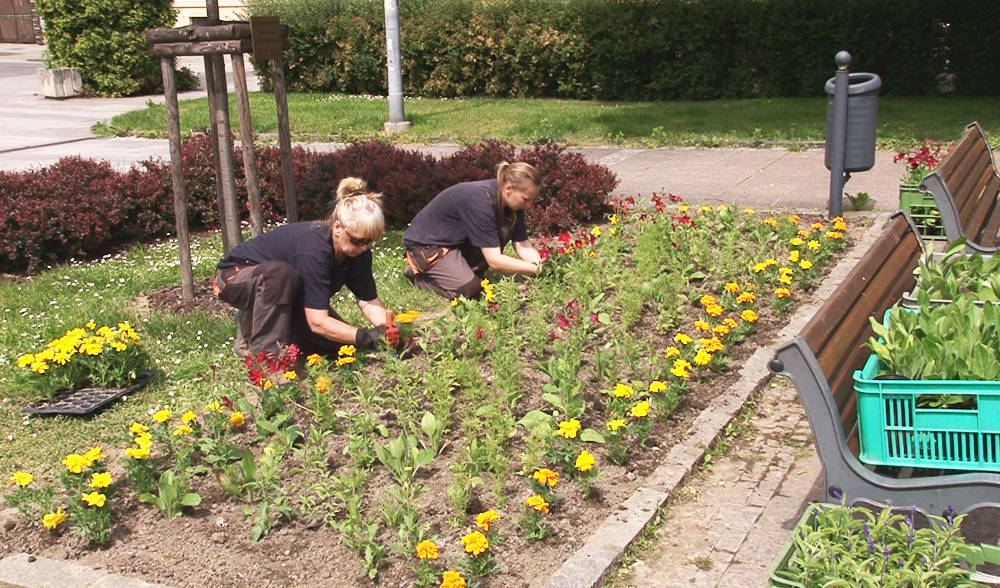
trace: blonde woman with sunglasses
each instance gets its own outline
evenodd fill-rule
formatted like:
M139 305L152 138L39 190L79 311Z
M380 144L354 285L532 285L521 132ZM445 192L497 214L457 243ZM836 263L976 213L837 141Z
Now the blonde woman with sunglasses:
M336 355L340 346L349 343L371 350L386 338L386 309L378 297L372 270L371 244L381 239L384 233L384 217L381 204L381 195L367 191L366 181L356 178L345 178L339 183L334 210L326 221L312 221L287 224L238 245L218 263L212 289L220 299L237 309L237 335L235 347L238 355L263 352L276 353L281 346L293 343L305 354ZM353 293L360 310L373 327L360 329L346 323L330 306L330 299L345 286Z

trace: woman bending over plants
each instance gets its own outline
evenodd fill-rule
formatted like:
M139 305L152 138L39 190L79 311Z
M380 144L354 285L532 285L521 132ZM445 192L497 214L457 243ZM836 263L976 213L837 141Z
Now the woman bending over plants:
M437 293L447 298L465 297L474 300L482 295L482 282L487 268L504 273L533 275L538 273L542 262L540 255L530 244L525 222L525 211L536 199L540 191L541 177L538 171L530 164L501 162L498 167L496 179L460 183L441 192L417 214L403 236L407 265L404 274L417 286ZM517 258L503 254L503 248L512 241Z

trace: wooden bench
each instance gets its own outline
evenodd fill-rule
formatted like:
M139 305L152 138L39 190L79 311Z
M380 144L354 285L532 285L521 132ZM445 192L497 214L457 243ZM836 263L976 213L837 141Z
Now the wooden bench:
M853 373L862 367L871 351L862 345L874 334L868 317L881 320L885 311L896 303L904 292L912 289L915 280L913 273L924 247L911 220L902 211L892 214L883 232L795 339L779 348L769 365L771 372L791 377L798 390L815 436L816 447L824 468L826 491L835 502L845 495L850 503L886 504L915 506L930 514L941 514L951 507L962 513L984 503L1000 504L1000 475L989 473L946 474L900 479L885 472L899 473L898 468L881 468L878 472L859 461L859 443Z
M924 178L918 189L932 195L940 212L948 241L952 242L962 237L966 238L966 252L994 253L997 249L998 231L1000 227L1000 205L997 200L1000 189L1000 175L997 171L992 153L983 130L976 121L967 126L960 140L945 157L937 168Z

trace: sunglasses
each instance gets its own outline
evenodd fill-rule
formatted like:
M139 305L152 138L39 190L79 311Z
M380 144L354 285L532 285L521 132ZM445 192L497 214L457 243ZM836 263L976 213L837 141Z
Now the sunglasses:
M351 244L357 247L363 247L371 245L373 242L373 240L369 239L355 237L351 235L345 231L345 235L346 234Z

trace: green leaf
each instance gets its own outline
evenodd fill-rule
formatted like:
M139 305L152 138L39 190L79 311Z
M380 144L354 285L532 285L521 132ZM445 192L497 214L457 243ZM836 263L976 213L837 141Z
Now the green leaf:
M589 428L585 428L580 432L579 436L582 441L603 444L605 443L605 439L602 434L599 433L593 429Z
M187 493L182 497L180 502L182 505L192 507L200 505L201 501L200 495L193 493Z

